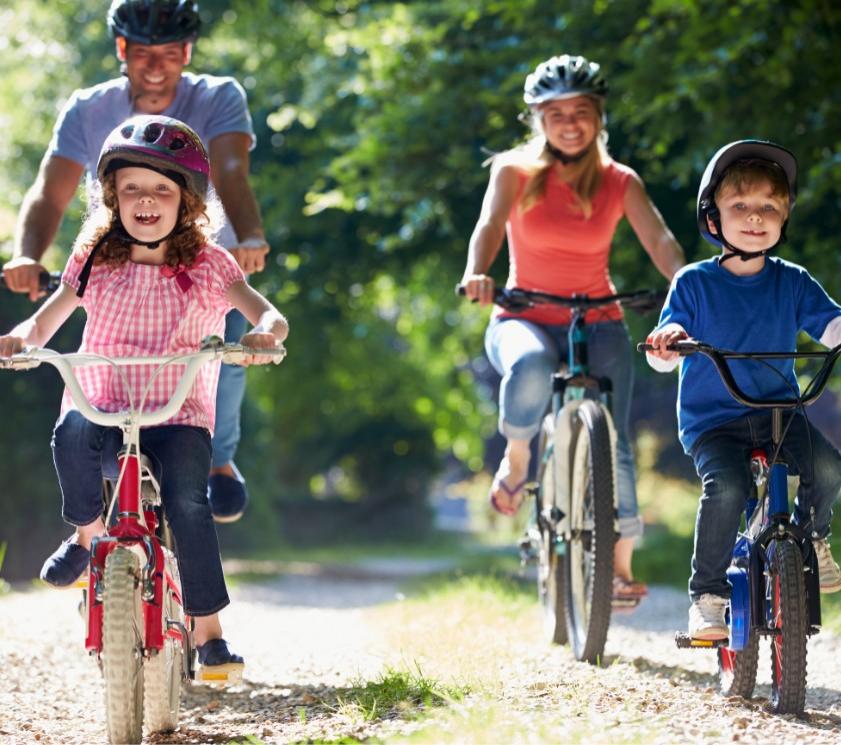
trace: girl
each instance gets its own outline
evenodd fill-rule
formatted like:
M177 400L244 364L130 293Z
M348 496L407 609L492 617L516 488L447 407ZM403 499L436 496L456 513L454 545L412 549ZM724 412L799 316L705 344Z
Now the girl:
M0 356L10 356L28 345L43 346L80 304L88 314L80 350L112 356L170 355L197 349L205 336L223 334L225 313L235 307L256 326L240 340L252 349L272 349L286 338L289 329L285 318L263 297L245 283L243 273L229 253L209 242L206 197L210 169L208 156L197 134L182 122L165 116L136 116L119 125L105 140L96 171L102 190L102 203L87 219L62 276L62 286L39 311L0 339ZM207 492L219 364L204 365L180 412L165 424L141 430L141 446L160 469L162 499L177 544L185 611L195 618L195 637L200 665L242 671L243 658L231 652L223 638L218 612L229 603ZM40 577L58 587L72 584L87 568L92 538L105 533L100 497L103 466L107 475L121 441L120 432L85 421L66 394L51 445L63 499L63 518L77 529L45 562ZM122 380L109 366L78 369L78 380L93 406L105 411L126 409L129 397ZM181 374L178 369L161 372L146 402L149 411L167 402ZM153 365L123 369L130 387L138 396L151 376ZM254 354L246 364L271 362L271 356Z
M604 107L607 85L598 65L580 56L561 55L542 62L525 81L524 99L530 110L533 138L524 146L495 156L481 213L470 241L467 263L462 281L468 297L484 305L493 302L494 283L488 272L507 234L510 257L509 286L567 296L578 293L598 296L616 293L607 269L612 239L621 217L626 217L658 270L669 280L683 264L683 252L645 192L643 183L633 170L612 160L607 152ZM485 336L487 355L503 378L500 393L500 430L508 442L491 487L490 502L501 513L512 516L520 506L527 478L531 440L538 431L551 395L550 376L565 357L569 310L544 305L513 315L496 308ZM586 319L591 328L589 358L593 375L609 375L614 385L614 416L618 437L617 457L620 540L616 544L614 594L619 600L640 599L646 587L633 581L631 562L634 540L643 530L637 514L633 457L627 432L632 380L631 348L620 308L591 310Z

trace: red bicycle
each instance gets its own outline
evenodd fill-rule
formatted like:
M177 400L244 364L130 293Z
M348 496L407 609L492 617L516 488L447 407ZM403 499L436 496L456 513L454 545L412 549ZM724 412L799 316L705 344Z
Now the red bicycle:
M113 359L90 353L61 354L47 349L30 349L0 362L0 367L23 371L47 363L57 368L78 410L93 423L122 429L124 443L118 455L119 476L116 483L104 483L107 534L93 540L88 577L83 580L83 613L86 619L86 649L97 657L104 679L108 738L111 743L140 743L144 724L148 733L171 731L178 725L182 680L221 684L238 682L227 674L195 670L192 619L184 613L179 575L171 536L161 504L160 487L150 461L139 449L139 428L161 424L175 415L182 406L201 366L213 359L236 365L253 350L212 337L198 351L169 357L132 357ZM146 413L143 409L151 381L138 402L125 411L110 413L97 410L89 403L76 378L73 368L111 363L122 374L122 366L158 364L151 380L172 363L184 365L184 372L167 405ZM259 354L272 354L278 364L286 354L282 346L275 350L259 350Z

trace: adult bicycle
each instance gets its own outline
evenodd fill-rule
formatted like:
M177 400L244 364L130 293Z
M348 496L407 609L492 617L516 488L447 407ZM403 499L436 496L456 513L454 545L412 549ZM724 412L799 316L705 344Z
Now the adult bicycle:
M661 307L664 293L655 289L597 297L582 295L567 297L515 288L496 288L493 303L515 313L544 303L568 308L571 312L568 333L568 353L566 362L552 377L552 409L543 420L539 439L536 481L529 490L533 500L533 513L523 546L528 557L536 556L538 594L543 610L545 635L552 643L569 644L576 659L596 664L603 655L613 605L614 547L618 534L616 483L616 436L611 411L612 382L609 377L591 374L587 356L589 334L587 312L619 304L642 312Z
M776 713L801 715L804 709L807 672L807 638L820 630L821 617L818 563L810 535L792 522L787 483L788 465L778 458L787 429L783 415L785 411L802 411L822 394L841 352L841 346L822 352L730 352L691 339L670 344L667 348L683 356L701 353L712 362L729 394L745 407L771 411L771 440L767 447L753 450L745 467L750 469L754 483L750 493L745 495L744 520L736 540L727 574L732 590L726 616L730 638L721 640L697 640L680 631L676 636L676 646L684 648L713 648L717 650L721 690L725 694L749 698L753 693L757 671L759 637L770 637L772 671L771 706ZM756 399L746 394L738 385L728 363L731 359L756 360L822 358L822 366L802 393L794 390L791 399ZM638 351L651 351L651 344L639 344Z
M273 355L278 363L286 353L282 346L274 350L252 350L211 336L197 351L172 356L111 358L91 353L62 354L48 349L30 348L9 358L0 358L0 368L27 370L45 363L57 368L78 411L89 420L99 425L120 428L124 443L117 456L119 476L115 484L104 484L106 535L93 539L88 575L84 585L82 612L86 619L85 648L97 658L103 674L108 738L111 743L140 743L144 724L149 733L174 730L178 722L182 681L193 680L217 684L238 682L227 673L195 669L192 619L184 611L175 550L162 506L159 479L149 458L140 450L140 428L162 424L179 412L203 364L216 360L239 365L247 354ZM110 364L122 375L124 366L158 365L148 386L126 411L101 412L91 405L75 376L74 368ZM144 411L144 401L157 374L169 365L181 365L184 371L167 404L152 411Z

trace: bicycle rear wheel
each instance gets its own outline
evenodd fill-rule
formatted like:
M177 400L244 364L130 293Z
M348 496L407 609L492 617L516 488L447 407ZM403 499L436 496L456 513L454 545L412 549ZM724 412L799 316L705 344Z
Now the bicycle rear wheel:
M773 540L768 548L769 564L769 574L766 581L770 625L775 632L771 639L772 682L771 691L771 702L774 712L784 714L802 714L805 704L807 627L805 584L801 550L790 540Z
M555 531L538 515L538 528L540 535L537 578L538 594L543 611L545 637L551 642L558 644L566 644L568 640L564 607L566 572L564 564L565 556L558 553L558 543ZM554 505L555 491L554 440L554 415L550 414L544 418L538 449L538 470L537 479L539 491L538 510L543 516L551 511Z
M143 618L139 582L139 562L137 556L127 549L117 547L109 554L105 562L103 604L103 647L102 652L105 687L106 716L109 741L113 743L140 743L142 733L143 707Z
M168 621L178 622L183 628L184 616L182 605L175 599L171 589L165 583L162 622L164 637L164 647L144 664L145 707L144 716L147 733L169 732L177 727L180 708L183 662L183 641L167 636ZM164 552L167 571L180 588L179 577L174 555L165 548Z
M570 530L565 566L567 571L565 605L568 636L576 659L596 664L603 654L611 613L612 586L615 536L614 457L607 412L599 403L587 400L577 409L578 425L573 448L571 497Z

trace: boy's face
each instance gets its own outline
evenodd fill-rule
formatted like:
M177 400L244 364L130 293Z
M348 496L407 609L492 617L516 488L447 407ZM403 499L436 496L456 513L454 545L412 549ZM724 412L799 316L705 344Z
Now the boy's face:
M723 189L716 197L715 201L720 213L721 227L727 241L739 249L750 252L758 252L774 246L778 241L788 213L787 201L774 194L770 182L763 179L741 190L732 187ZM708 216L708 227L713 235L717 234L715 226Z

